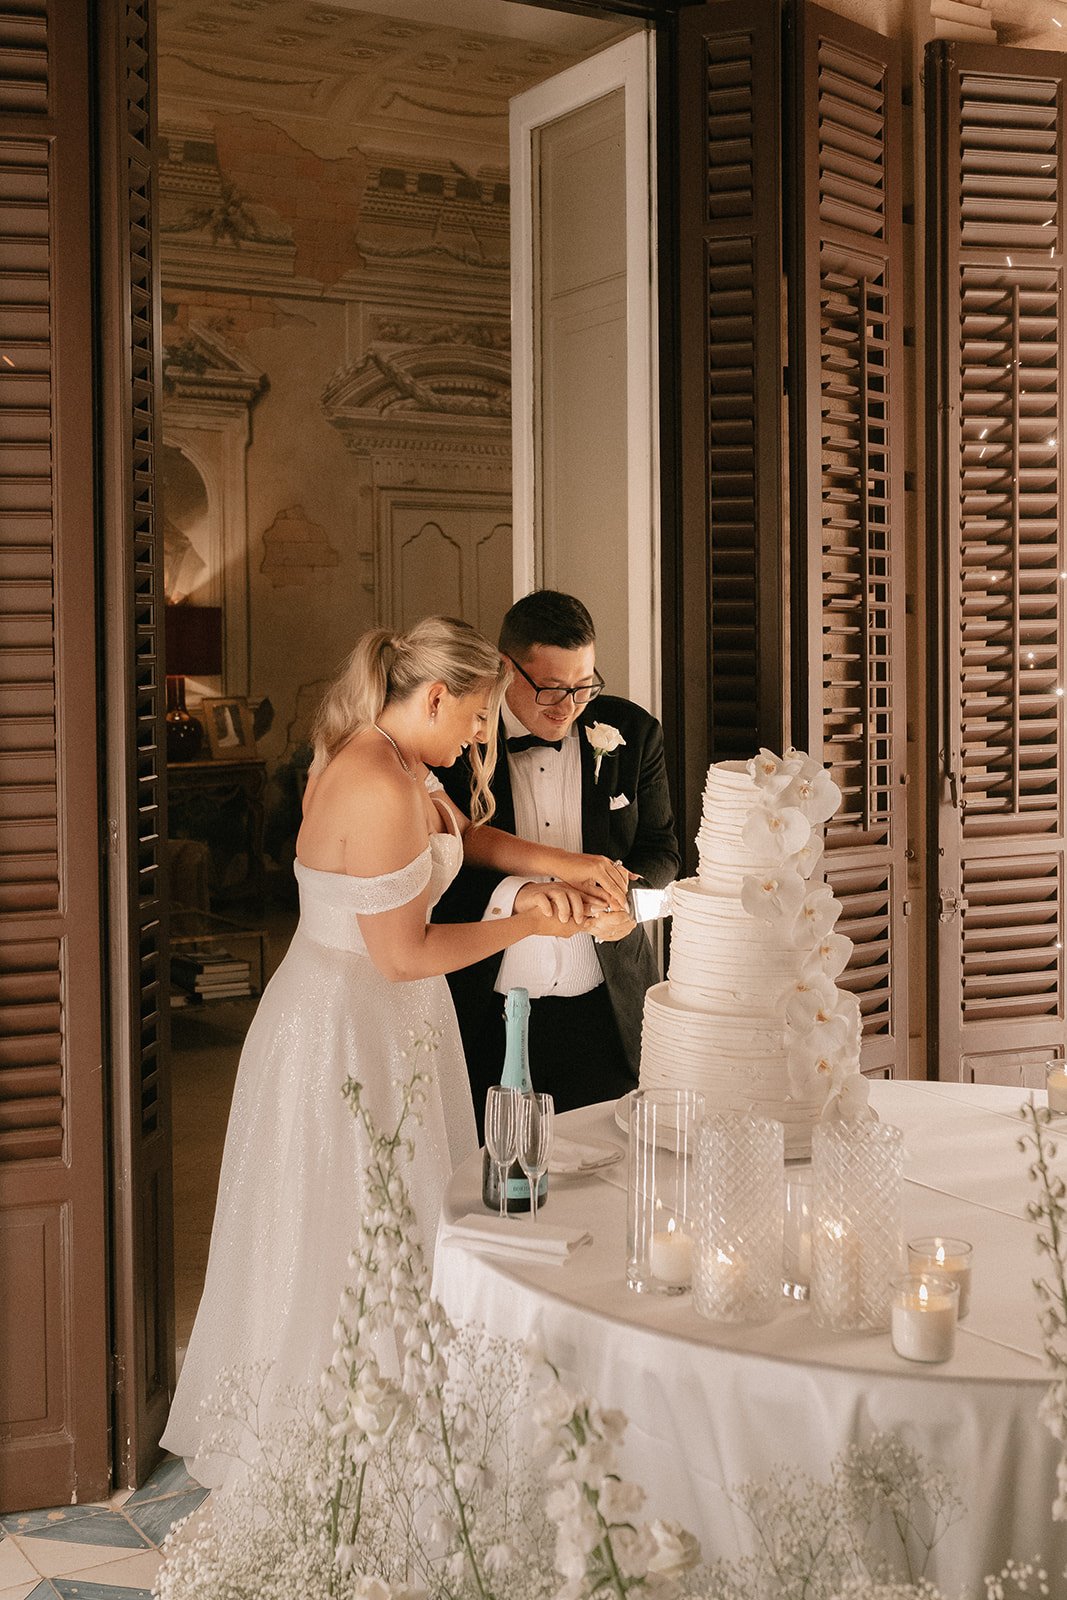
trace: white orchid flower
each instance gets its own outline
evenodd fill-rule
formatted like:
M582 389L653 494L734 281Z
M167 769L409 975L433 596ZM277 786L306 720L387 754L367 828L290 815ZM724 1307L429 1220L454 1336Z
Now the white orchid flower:
M808 1038L819 1044L819 1049L835 1056L842 1050L854 1050L856 1027L847 1010L840 1010L840 991L827 981L828 995L820 980L812 989L795 989L785 1009L785 1025L799 1038Z
M791 780L780 796L781 804L795 807L800 810L811 824L820 825L828 820L836 811L840 805L842 797L840 789L826 770L820 767L811 775L799 774Z
M748 775L760 789L772 796L778 793L789 783L792 773L786 762L771 751L762 747L757 756L750 759L747 765Z
M819 972L807 978L802 973L786 992L784 999L784 1018L786 1026L805 1037L816 1024L819 1014L836 1015L838 994L834 983Z
M824 844L821 834L812 828L809 838L793 858L792 863L802 878L810 879L822 860L824 852Z
M763 807L754 807L746 819L742 831L742 842L753 854L775 861L783 861L799 852L810 838L811 826L800 811L792 807Z
M869 1098L870 1088L868 1080L853 1064L852 1070L842 1073L838 1082L832 1084L831 1091L823 1108L820 1120L825 1123L845 1121L854 1122L868 1119L869 1113Z
M809 1038L795 1038L789 1044L786 1067L791 1094L798 1098L808 1096L821 1086L829 1093L832 1088L835 1073L842 1055L841 1048L827 1047L829 1041Z
M805 896L793 922L792 943L797 949L812 949L833 929L842 911L842 905L835 899L832 889L823 883Z
M791 924L799 912L804 898L804 882L793 868L784 867L779 871L761 876L754 875L744 879L741 888L741 902L745 911L757 919L774 923L781 921Z
M835 932L829 932L818 941L805 965L804 972L814 963L825 976L835 981L847 967L854 949L853 941L846 935Z

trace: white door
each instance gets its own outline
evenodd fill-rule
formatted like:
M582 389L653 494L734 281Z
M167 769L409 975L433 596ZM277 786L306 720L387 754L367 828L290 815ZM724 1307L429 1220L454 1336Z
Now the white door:
M573 592L589 606L598 630L598 663L611 691L626 695L658 714L660 693L658 470L655 340L654 165L652 158L653 35L639 32L511 101L514 581L516 598L541 585Z
M495 642L504 614L511 602L511 508L505 498L487 493L453 494L446 491L390 491L382 494L379 569L383 623L406 630L424 615L443 614L464 618Z

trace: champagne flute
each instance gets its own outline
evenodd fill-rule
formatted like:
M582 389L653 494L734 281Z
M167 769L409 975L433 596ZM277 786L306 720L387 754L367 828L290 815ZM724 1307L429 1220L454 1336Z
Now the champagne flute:
M518 1160L529 1181L531 1219L535 1224L537 1219L539 1181L548 1168L553 1140L554 1103L551 1094L532 1092L520 1096L518 1108L518 1133L517 1152Z
M507 1215L507 1172L516 1155L518 1130L518 1091L511 1086L493 1085L488 1088L485 1111L485 1141L487 1153L497 1166L499 1175L499 1214L502 1219Z

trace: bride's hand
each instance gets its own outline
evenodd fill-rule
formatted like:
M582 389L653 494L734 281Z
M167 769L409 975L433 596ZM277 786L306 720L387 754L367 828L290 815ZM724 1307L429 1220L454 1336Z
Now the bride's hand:
M546 914L537 910L531 910L521 914L525 923L529 924L526 936L541 936L568 939L579 933L592 933L595 927L595 919L591 917L576 920L572 917L563 922L555 913Z
M627 891L630 881L638 875L629 872L621 863L599 855L583 854L562 855L557 877L580 891L591 904L615 911L625 911Z
M588 929L598 943L618 942L627 937L637 925L633 918L626 912L609 911L590 917Z
M530 882L521 887L515 897L513 909L517 913L536 911L565 923L572 921L583 922L586 915L586 905L581 893L567 884L558 882Z

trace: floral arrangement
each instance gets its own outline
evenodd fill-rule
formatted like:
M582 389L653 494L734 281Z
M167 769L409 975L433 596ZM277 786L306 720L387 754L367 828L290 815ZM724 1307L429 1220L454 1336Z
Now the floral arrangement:
M247 1470L233 1490L213 1495L206 1518L176 1527L166 1542L156 1590L159 1600L445 1600L622 1600L633 1594L665 1596L700 1553L694 1538L672 1522L638 1520L644 1492L620 1476L617 1459L626 1419L566 1390L539 1350L453 1327L429 1292L429 1276L401 1166L412 1153L407 1124L417 1121L427 1079L418 1058L438 1042L431 1031L412 1041L412 1065L396 1130L385 1134L375 1127L355 1078L343 1090L366 1135L368 1203L334 1331L336 1349L317 1398L294 1394L285 1420L259 1426L254 1375L225 1374L220 1393L205 1404L220 1428L204 1449L239 1454ZM395 1333L399 1372L384 1373L375 1354ZM555 1572L542 1556L555 1537Z
M869 1087L859 1068L861 1023L858 999L835 982L847 967L854 946L848 937L834 931L842 908L827 883L809 884L823 854L821 827L839 807L842 793L822 766L803 752L791 748L781 757L763 748L747 767L763 802L753 808L742 829L743 842L756 856L775 863L771 871L744 879L740 898L746 912L777 927L787 941L807 955L798 977L781 998L790 1088L795 1095L809 1094L821 1083L826 1089L823 1120L867 1117Z
M1034 1285L1041 1309L1039 1315L1045 1351L1052 1378L1040 1405L1040 1418L1061 1445L1061 1457L1057 1467L1057 1491L1052 1508L1053 1520L1067 1521L1067 1203L1067 1186L1052 1166L1057 1147L1047 1132L1051 1117L1047 1108L1035 1106L1032 1100L1019 1110L1028 1128L1018 1141L1021 1152L1033 1154L1028 1173L1039 1189L1039 1198L1029 1203L1026 1212L1036 1226L1036 1247L1051 1263L1051 1278L1035 1278Z
M540 1349L453 1327L432 1295L403 1173L427 1080L418 1059L437 1044L431 1031L412 1041L412 1065L395 1131L378 1131L354 1079L345 1083L346 1096L367 1137L368 1205L335 1329L336 1349L318 1396L294 1395L288 1416L261 1427L254 1375L229 1373L207 1408L220 1425L207 1450L234 1450L247 1464L243 1480L169 1534L156 1584L158 1600L511 1600L827 1600L951 1600L924 1577L932 1550L962 1511L951 1482L895 1435L880 1435L843 1453L825 1483L786 1469L729 1491L733 1505L752 1530L752 1554L702 1566L696 1538L671 1521L640 1519L645 1494L619 1470L626 1418L568 1390ZM1053 1380L1041 1410L1055 1437L1067 1442L1067 1191L1052 1167L1047 1111L1028 1106L1021 1148L1034 1151L1030 1171L1041 1192L1029 1209L1053 1274L1037 1283ZM985 1582L985 1600L1014 1600L1056 1592L1047 1570L1036 1562L1011 1562ZM384 1332L396 1334L397 1373L384 1373L374 1353ZM1054 1517L1067 1520L1067 1466L1060 1462Z

